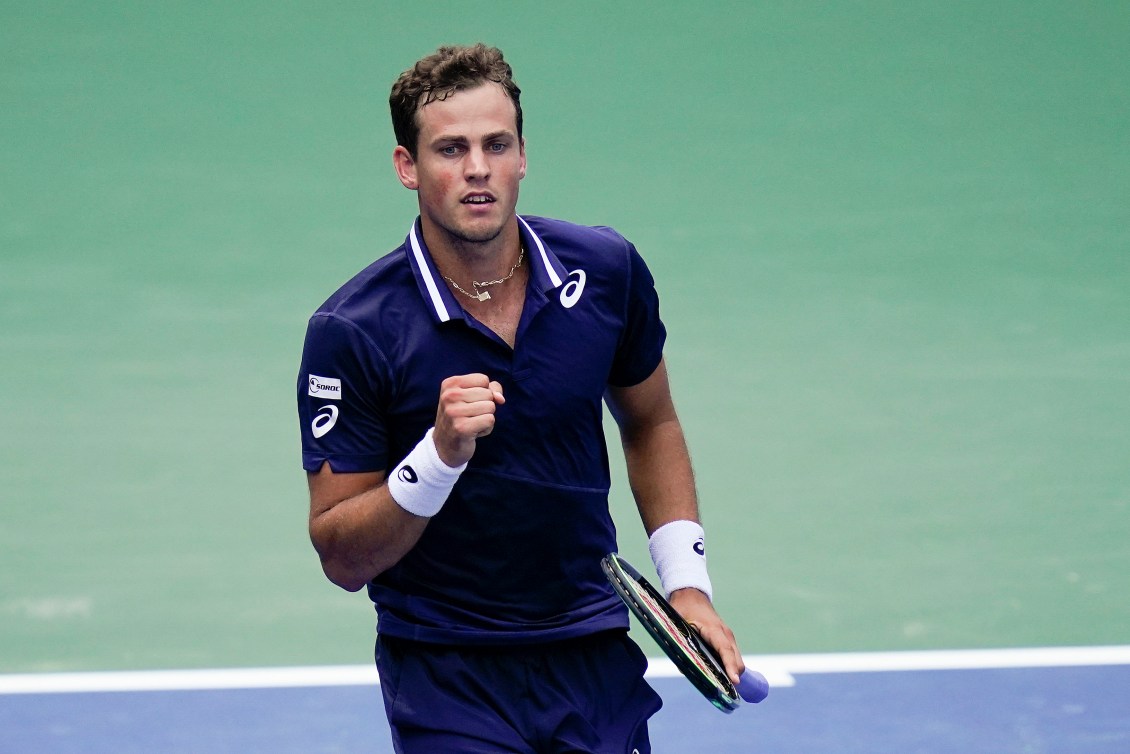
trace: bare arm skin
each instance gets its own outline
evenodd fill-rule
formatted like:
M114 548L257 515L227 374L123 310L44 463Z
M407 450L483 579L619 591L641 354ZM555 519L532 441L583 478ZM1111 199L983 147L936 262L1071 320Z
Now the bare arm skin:
M605 398L619 427L626 460L629 482L648 537L661 526L675 520L700 521L692 468L683 432L673 404L665 363L661 361L654 373L640 384L626 388L609 387ZM670 603L684 618L697 627L707 642L716 650L731 680L736 684L745 667L733 633L721 619L704 593L695 588L679 589L670 596Z
M307 474L310 496L309 534L329 580L346 590L356 591L404 557L420 539L430 519L411 514L397 504L388 490L385 471L357 473L335 473L326 462L319 471ZM495 407L504 402L501 386L482 374L452 376L442 383L433 438L441 461L455 468L469 460L474 453L476 440L494 431Z

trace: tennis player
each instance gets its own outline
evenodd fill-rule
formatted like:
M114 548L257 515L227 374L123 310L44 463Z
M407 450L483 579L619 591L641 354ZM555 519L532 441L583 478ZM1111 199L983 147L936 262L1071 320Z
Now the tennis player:
M661 703L643 678L647 660L627 636L628 613L601 572L600 558L618 548L608 507L609 467L602 426L602 401L618 421L631 485L664 589L676 609L714 646L735 683L744 667L733 635L713 609L691 467L662 356L665 336L652 276L634 246L613 230L516 213L519 185L527 169L519 89L499 49L482 46L440 48L398 77L389 99L396 140L393 163L398 180L418 196L419 212L402 245L357 274L322 305L309 321L298 383L298 404L310 498L309 533L329 580L350 591L366 587L378 613L376 655L384 701L397 752L650 752L647 721Z

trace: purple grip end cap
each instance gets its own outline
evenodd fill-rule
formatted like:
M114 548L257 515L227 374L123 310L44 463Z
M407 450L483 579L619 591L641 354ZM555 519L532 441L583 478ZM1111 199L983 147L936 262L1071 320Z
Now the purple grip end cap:
M768 696L769 690L769 685L764 676L760 673L747 668L741 675L737 687L738 693L744 701L751 703L758 703L764 700Z

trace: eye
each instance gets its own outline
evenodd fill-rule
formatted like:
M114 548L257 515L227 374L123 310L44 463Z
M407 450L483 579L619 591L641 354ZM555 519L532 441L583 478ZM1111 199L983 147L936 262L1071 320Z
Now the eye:
M496 142L488 145L488 150L493 153L500 153L506 150L506 143Z
M447 156L453 156L458 155L460 151L460 147L457 145L446 145L440 149L440 154Z

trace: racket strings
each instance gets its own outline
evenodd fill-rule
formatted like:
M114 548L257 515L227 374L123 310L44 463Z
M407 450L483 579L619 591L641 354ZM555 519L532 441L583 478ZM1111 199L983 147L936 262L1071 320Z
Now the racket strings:
M613 553L602 560L602 568L614 589L639 620L642 625L689 681L719 710L729 713L739 705L737 690L726 675L717 657L701 637L634 568Z
M646 589L642 590L632 589L638 596L659 619L669 635L684 651L700 671L715 682L720 689L728 692L723 676L720 676L719 671L705 656L704 649L691 633L684 621L676 622Z

